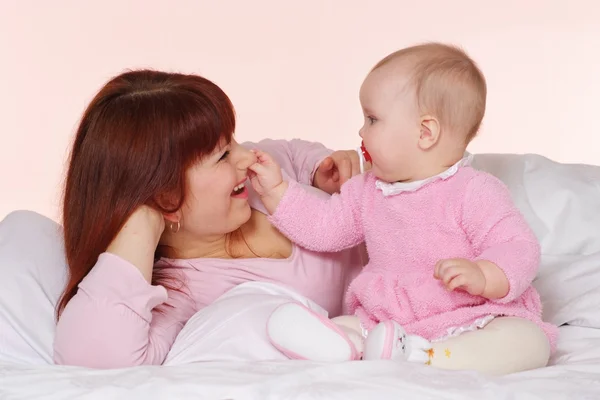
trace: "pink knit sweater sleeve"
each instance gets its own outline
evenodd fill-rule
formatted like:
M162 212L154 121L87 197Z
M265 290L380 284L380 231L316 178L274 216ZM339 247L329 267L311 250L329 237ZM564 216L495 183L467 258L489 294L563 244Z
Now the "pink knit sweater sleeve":
M63 312L57 325L54 346L54 359L57 364L72 365L94 368L117 368L148 364L162 364L177 335L194 311L192 299L182 292L168 291L163 287L150 285L133 265L111 253L102 253L92 270L79 285L77 294L72 298Z
M292 241L308 250L323 252L334 252L353 247L364 241L364 235L361 214L364 183L364 175L357 175L345 183L341 189L341 193L324 198L311 192L301 185L293 181L289 181L289 187L274 213L269 218L272 224Z
M495 300L500 303L507 303L519 298L531 284L537 273L540 261L540 246L536 237L523 216L512 201L508 188L499 180L491 175L483 173L477 173L468 184L463 205L463 227L478 254L477 259L490 261L497 265L506 274L510 287L508 294L504 298Z

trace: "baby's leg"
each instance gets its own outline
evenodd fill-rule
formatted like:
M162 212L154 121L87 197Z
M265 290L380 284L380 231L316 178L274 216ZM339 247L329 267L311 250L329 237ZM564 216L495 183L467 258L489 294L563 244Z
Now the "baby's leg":
M331 321L337 325L348 337L354 345L358 353L362 355L364 348L364 341L363 330L359 318L355 316L340 316L332 319Z
M430 342L424 338L416 335L408 335L402 326L398 323L391 320L379 322L373 329L369 331L364 344L363 359L367 360L388 359L399 361L406 361L424 364L428 363L430 354L432 347Z
M548 340L542 329L532 322L526 319L511 317L498 317L490 322L487 326L479 330L470 332L439 342L433 343L433 348L430 354L430 365L443 369L458 370L474 370L484 373L497 375L506 374L543 367L547 365L550 354L550 348Z

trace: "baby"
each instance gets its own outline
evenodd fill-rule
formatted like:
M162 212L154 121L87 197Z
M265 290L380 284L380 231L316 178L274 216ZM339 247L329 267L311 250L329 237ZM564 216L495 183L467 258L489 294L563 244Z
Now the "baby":
M258 161L252 168L251 181L270 214L270 221L294 242L311 250L324 252L337 251L365 242L370 261L350 285L346 299L348 315L330 320L296 303L282 305L270 317L267 328L272 343L289 357L319 361L340 361L358 359L387 359L415 361L447 368L502 369L489 363L503 364L506 372L545 366L556 340L557 328L542 321L540 297L532 285L540 260L540 245L525 220L513 203L506 187L495 177L470 167L466 147L478 132L486 106L486 82L479 68L461 49L442 44L431 43L402 49L381 60L367 76L360 90L360 100L364 115L364 124L360 131L365 156L372 164L370 171L350 179L337 194L328 199L316 197L297 183L283 181L280 169L269 155L257 151Z

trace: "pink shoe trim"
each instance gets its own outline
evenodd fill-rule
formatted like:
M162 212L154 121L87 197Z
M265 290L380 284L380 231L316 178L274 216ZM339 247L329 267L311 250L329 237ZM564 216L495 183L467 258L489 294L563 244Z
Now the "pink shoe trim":
M275 342L269 336L269 340L272 345L280 352L287 357L292 360L308 360L308 359L294 352L279 345Z
M269 322L273 314L280 308L289 304L293 304L303 308L323 323L327 328L331 329L344 339L350 347L351 351L351 356L349 361L351 361L359 359L357 349L345 333L335 324L329 319L315 312L301 303L295 302L289 302L280 305L274 309L267 321L266 334L269 341L275 348L290 359L303 360L307 360L306 358L280 345L273 340L268 329Z
M384 359L391 359L393 343L395 327L392 321L388 320L383 322L385 329L386 334L385 335L384 346L383 346L381 358Z

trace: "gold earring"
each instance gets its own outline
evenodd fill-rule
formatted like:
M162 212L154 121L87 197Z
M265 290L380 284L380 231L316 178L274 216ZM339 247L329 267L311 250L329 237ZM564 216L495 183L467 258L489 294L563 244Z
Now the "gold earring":
M177 221L176 226L176 228L174 228L175 223L171 222L169 225L170 228L173 234L178 233L181 227L181 225L180 221Z

